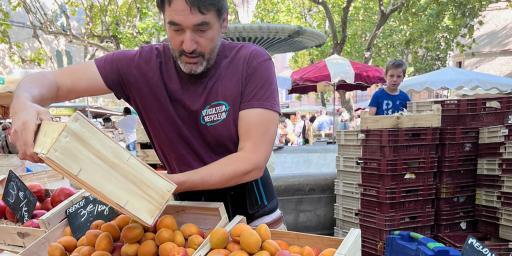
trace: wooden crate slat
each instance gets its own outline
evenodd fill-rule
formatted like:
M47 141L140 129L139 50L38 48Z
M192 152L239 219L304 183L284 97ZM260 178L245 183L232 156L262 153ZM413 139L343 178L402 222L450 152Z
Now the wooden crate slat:
M65 127L49 122L43 122L36 143L36 151L46 163L72 181L78 184L96 197L119 211L127 214L146 225L152 225L160 214L175 188L175 184L164 178L155 172L146 164L131 154L103 133L80 113L75 113Z

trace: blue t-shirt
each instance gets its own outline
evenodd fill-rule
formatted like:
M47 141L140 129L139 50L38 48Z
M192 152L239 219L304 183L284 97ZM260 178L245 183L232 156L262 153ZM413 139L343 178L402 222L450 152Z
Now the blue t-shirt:
M407 109L407 104L410 100L409 96L404 92L400 90L399 94L395 95L389 94L383 87L374 93L368 106L377 108L376 115L391 115L402 111Z

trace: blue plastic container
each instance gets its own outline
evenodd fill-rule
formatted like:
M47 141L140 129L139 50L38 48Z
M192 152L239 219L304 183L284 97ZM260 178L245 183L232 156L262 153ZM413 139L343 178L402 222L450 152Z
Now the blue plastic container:
M413 232L399 231L394 231L388 236L386 240L385 253L386 256L461 256L461 253L457 250L451 247L447 247L444 245L432 239L419 234Z

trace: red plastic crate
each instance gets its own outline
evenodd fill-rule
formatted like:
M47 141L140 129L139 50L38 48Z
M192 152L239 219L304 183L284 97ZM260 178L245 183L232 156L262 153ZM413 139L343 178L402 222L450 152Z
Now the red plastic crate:
M505 143L501 142L497 142L499 143L485 143L479 144L478 153L478 158L481 158L502 157L503 154L500 151L501 146L505 145Z
M367 211L379 212L383 214L394 213L406 212L421 211L428 211L434 209L434 198L418 199L413 200L393 201L382 201L370 199L365 198L365 196L361 194L360 203L360 209Z
M390 232L395 231L408 231L415 232L421 234L425 236L430 236L432 233L432 225L423 226L415 225L409 227L405 227L398 229L382 229L374 227L370 225L367 225L363 223L360 223L360 227L363 239L367 238L375 240L385 240L390 233Z
M359 223L364 223L364 224L383 229L400 229L404 227L419 225L434 225L434 210L428 211L424 211L404 213L388 214L384 215L377 213L359 210Z
M475 196L474 194L472 195L464 195L452 197L444 198L436 198L436 210L450 210L464 208L475 205Z
M476 191L476 185L477 184L473 183L461 182L463 183L444 184L438 185L436 189L436 193L437 197L444 198L449 198L457 196L462 196L466 195L468 196L475 195Z
M361 130L361 131L365 136L363 142L362 140L363 145L404 145L427 144L435 144L439 142L439 128L406 128L404 129L383 129Z
M478 153L478 142L464 142L462 143L440 143L438 149L439 147L439 156L445 157L448 156L474 156L476 157Z
M447 211L436 211L436 215L435 217L436 223L447 223L458 222L467 221L475 219L475 209L474 205L467 208L462 209L458 209Z
M369 237L365 237L363 233L362 235L362 239L361 243L362 249L362 255L365 256L380 256L384 255L385 247L385 241L383 240L373 239Z
M441 223L436 221L436 223L434 227L434 231L436 234L440 234L458 232L462 232L466 231L473 232L476 230L476 224L477 224L476 220L470 220L466 221L457 222L449 223Z
M503 183L503 182L500 175L478 175L476 176L477 186L480 188L484 188L488 190L501 190Z
M455 127L478 128L500 125L507 123L510 115L510 111L492 111L494 112L478 113L454 114L442 114L441 127Z
M468 182L468 183L472 182L476 182L476 180L477 172L475 168L474 170L458 170L444 171L440 171L436 173L437 179L436 179L438 184L447 184L461 182Z
M484 220L479 219L477 223L477 230L482 233L487 235L490 237L498 237L499 235L499 229L500 225L499 223L491 222Z
M378 200L383 201L394 201L409 200L429 198L434 198L435 196L436 190L435 186L412 187L396 189L387 188L383 189L382 187L374 187L363 185L361 187L361 195L368 199Z
M363 171L369 172L386 174L397 173L417 172L418 171L422 172L429 171L437 171L437 157L433 156L425 157L419 157L415 156L415 157L384 158L361 158L359 162Z
M508 109L509 103L510 105L508 98L502 97L489 97L487 98L478 98L456 99L449 99L435 102L442 105L442 114L457 114L476 113L480 113L493 112L504 109ZM494 101L499 102L501 106L498 108L493 106L494 104L489 105L487 104Z
M501 162L499 165L500 169L501 167L502 175L505 176L512 176L512 159L508 158L500 158Z
M424 172L398 173L400 174L380 174L368 172L361 170L361 179L363 184L370 186L390 187L397 186L405 187L406 186L425 186L430 184L434 184L434 171Z
M489 234L478 232L459 232L455 233L440 234L435 236L436 240L448 246L456 248L460 250L463 246L466 240L467 236L471 235L476 238L480 241L484 242L485 246L491 250L496 256L509 256L512 252L512 243L506 240L497 238L497 235L493 237L490 237Z
M454 128L441 128L439 133L441 143L451 143L472 142L478 142L479 140L479 129L477 128L456 127Z
M482 205L475 205L475 218L479 220L484 220L489 222L498 223L499 223L500 219L499 214L499 208Z
M440 156L438 162L438 170L441 171L467 170L477 170L478 162L478 161L477 157L473 156L460 156L450 157Z
M437 144L428 144L406 145L391 145L387 146L383 145L362 145L362 158L375 158L388 157L392 158L398 156L404 156L402 157L411 156L419 157L422 156L424 157L429 156L436 156L437 152Z

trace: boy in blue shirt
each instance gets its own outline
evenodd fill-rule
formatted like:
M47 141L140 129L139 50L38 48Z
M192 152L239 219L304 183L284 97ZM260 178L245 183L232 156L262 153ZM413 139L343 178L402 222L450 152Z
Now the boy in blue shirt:
M407 104L410 100L409 96L404 92L398 89L405 76L407 67L406 63L401 60L392 60L387 63L385 71L385 75L386 85L378 90L374 93L369 104L369 115L391 115L407 109Z

